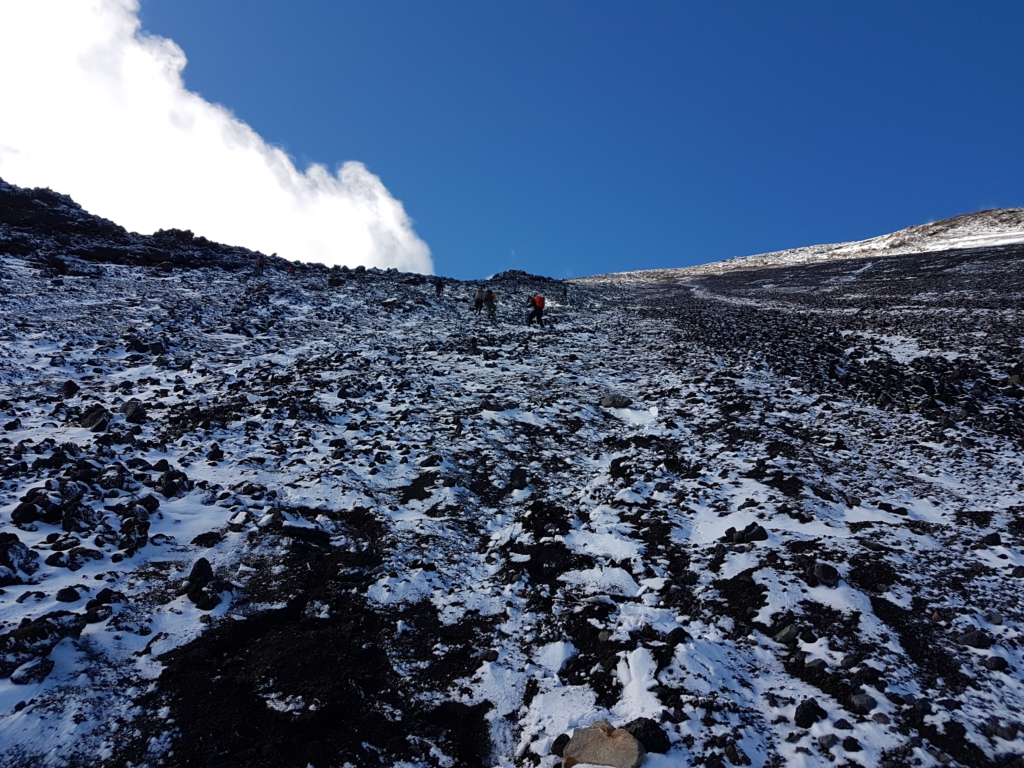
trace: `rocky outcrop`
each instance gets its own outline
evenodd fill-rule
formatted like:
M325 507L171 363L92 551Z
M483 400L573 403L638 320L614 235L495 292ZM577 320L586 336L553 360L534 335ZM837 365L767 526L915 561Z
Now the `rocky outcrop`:
M608 766L615 768L638 768L646 755L644 748L635 736L623 729L616 729L606 721L598 721L587 727L575 729L562 754L562 767L567 768L582 764Z

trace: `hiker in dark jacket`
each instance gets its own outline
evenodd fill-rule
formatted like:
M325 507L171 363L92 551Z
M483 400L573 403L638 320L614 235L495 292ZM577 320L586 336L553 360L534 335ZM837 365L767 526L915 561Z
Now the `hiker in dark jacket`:
M478 287L474 295L474 311L479 314L482 310L484 306L484 288L482 287Z
M496 307L497 299L496 295L492 289L488 288L484 293L483 302L487 310L487 316L492 322L496 322Z
M536 295L529 298L526 305L531 311L527 318L526 325L532 325L533 321L537 320L539 327L544 328L543 316L543 312L545 305L545 298L541 295Z
M444 284L441 278L437 277L434 281L436 297L440 298L442 296L444 288Z

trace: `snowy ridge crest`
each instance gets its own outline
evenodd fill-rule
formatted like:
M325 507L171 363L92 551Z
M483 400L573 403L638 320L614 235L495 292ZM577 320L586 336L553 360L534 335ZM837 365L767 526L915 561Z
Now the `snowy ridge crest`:
M1024 207L986 210L962 215L922 225L915 225L897 232L865 240L810 246L742 257L685 268L647 270L618 274L631 275L637 280L655 280L719 274L729 271L805 265L842 259L858 259L940 251L996 247L1024 242ZM600 283L611 276L594 276L582 279Z

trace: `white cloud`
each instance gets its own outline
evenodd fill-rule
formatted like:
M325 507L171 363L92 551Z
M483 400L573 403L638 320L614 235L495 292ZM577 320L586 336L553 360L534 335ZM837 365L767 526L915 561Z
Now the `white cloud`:
M226 109L185 89L181 76L187 58L171 40L140 34L137 0L0 0L0 178L24 186L46 186L70 195L90 211L144 234L167 227L188 228L213 240L307 261L386 267L431 273L430 248L414 233L410 219L380 181L359 162L346 162L335 175L319 164L300 172L285 152L270 145Z

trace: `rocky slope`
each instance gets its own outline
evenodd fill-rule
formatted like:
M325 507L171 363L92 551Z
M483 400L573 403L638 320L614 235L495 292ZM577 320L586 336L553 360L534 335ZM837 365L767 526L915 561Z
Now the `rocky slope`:
M644 765L1022 765L1024 526L1021 308L1024 246L1010 245L678 279L653 274L600 278L563 284L515 272L494 278L501 308L495 325L469 311L470 285L449 281L441 299L420 276L312 267L250 275L251 254L176 234L144 238L90 217L65 197L3 186L0 202L0 305L9 319L0 344L0 766L554 765L571 729L603 720L631 727L649 752ZM524 327L521 306L537 290L549 296L548 328Z

